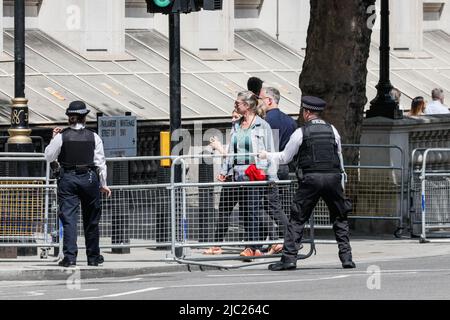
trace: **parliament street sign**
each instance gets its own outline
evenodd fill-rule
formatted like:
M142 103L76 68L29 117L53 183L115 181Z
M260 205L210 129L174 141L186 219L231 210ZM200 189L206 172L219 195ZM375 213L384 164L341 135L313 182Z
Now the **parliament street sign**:
M106 157L128 157L137 155L137 121L135 116L100 116L98 119L98 133L103 142L105 154Z

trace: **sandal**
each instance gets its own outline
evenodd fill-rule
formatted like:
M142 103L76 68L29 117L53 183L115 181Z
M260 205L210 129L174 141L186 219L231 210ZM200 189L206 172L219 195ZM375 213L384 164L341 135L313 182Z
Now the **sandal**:
M274 244L274 246L273 244L267 254L270 255L277 254L281 252L283 248L283 244Z
M223 250L219 247L213 247L209 248L207 250L203 251L203 254L208 255L215 255L222 254Z

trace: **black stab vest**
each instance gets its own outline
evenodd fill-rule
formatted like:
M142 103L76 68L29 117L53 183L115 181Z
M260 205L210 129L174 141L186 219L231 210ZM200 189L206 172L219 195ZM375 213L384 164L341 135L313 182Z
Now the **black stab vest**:
M62 144L61 151L58 158L58 161L63 168L84 167L94 167L95 136L93 132L85 128L77 130L71 128L67 128L62 133Z
M337 146L334 133L331 125L320 119L315 119L306 123L302 129L303 135L303 140L298 153L298 166L302 171L304 173L341 173L340 163Z

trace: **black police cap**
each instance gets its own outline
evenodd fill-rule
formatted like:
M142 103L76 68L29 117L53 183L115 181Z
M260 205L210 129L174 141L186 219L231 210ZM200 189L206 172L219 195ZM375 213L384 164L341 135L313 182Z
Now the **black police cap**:
M91 111L87 109L86 104L82 101L74 101L70 103L68 108L66 111L66 115L78 114L79 115L86 115Z
M302 108L309 109L307 110L317 111L319 112L324 110L326 106L326 102L323 100L317 97L311 96L303 96L301 100L302 104Z

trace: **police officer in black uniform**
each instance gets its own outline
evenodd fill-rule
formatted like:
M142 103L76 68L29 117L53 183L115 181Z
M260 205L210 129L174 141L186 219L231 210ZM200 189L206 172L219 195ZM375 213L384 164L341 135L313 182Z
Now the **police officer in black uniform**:
M58 192L59 216L62 222L64 231L63 244L64 259L59 262L59 266L68 267L75 266L77 258L77 227L79 207L81 201L82 216L85 238L88 266L97 266L104 261L99 248L99 223L101 215L100 192L105 193L109 198L111 191L106 184L106 166L102 141L98 135L85 127L86 115L90 112L83 101L73 101L65 112L69 119L69 127L63 130L58 127L53 130L53 138L45 150L46 159L50 162L57 160L61 167L58 182Z
M309 220L313 210L320 198L324 200L328 207L332 224L339 250L339 255L343 268L356 268L352 258L351 247L349 241L349 228L347 216L351 209L351 204L344 194L342 179L344 172L340 137L335 127L321 119L320 115L327 103L318 97L306 96L302 98L302 115L305 122L304 127L297 129L292 135L283 152L275 153L262 152L259 156L280 163L288 163L298 154L299 187L292 202L290 220L284 242L281 261L268 266L271 271L291 270L296 268L298 248L301 242L305 225Z

